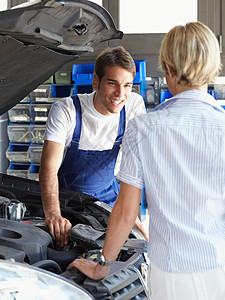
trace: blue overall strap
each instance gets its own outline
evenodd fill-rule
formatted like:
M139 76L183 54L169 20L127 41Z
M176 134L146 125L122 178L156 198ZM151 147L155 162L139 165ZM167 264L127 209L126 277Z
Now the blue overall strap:
M122 110L120 112L120 117L119 122L118 133L115 143L115 145L119 145L121 144L125 129L126 122L126 118L125 105Z
M76 123L72 139L72 142L74 142L78 149L79 141L80 141L81 127L82 122L81 107L79 98L76 94L75 96L71 96L73 100L74 105L76 110Z

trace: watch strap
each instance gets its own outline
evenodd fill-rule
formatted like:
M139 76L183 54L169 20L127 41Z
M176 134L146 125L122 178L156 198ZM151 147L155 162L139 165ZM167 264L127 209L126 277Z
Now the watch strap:
M100 255L98 262L101 266L111 266L112 265L114 261L107 261L104 256L102 252L102 250L99 251Z

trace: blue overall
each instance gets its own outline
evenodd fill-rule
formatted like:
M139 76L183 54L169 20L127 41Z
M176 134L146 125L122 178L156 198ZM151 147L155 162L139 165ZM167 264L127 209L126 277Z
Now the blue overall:
M121 110L119 122L118 133L116 140L112 149L99 151L91 150L82 150L78 149L79 145L82 123L82 116L80 102L78 96L72 96L76 111L76 124L72 138L71 145L67 150L67 152L58 173L59 182L59 186L65 188L82 192L91 195L112 206L115 204L119 191L119 185L114 175L114 170L120 146L124 133L126 120L125 107Z

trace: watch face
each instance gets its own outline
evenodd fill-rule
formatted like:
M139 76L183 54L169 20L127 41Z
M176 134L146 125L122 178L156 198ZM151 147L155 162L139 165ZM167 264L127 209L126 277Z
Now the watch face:
M100 261L99 264L102 266L111 266L113 262Z
M106 261L104 255L103 256L102 252L99 253L101 253L99 261L99 264L102 266L111 266L113 263L113 261Z
M102 253L100 251L100 260L101 262L105 262L105 259Z

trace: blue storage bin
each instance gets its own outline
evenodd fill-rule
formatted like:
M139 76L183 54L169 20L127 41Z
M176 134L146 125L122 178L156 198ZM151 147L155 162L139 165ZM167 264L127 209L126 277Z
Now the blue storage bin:
M10 162L9 166L7 170L7 174L9 175L16 176L24 178L28 178L28 170L30 166L30 164L26 163L28 164L24 163L24 164L14 162L16 163L14 163Z
M212 90L208 91L209 94L215 98L215 92Z
M71 95L71 89L73 86L72 84L68 84L64 85L60 84L53 84L51 85L52 91L52 97L54 101L54 98L62 98L67 97Z
M94 90L93 89L92 85L80 85L74 84L72 89L71 91L71 95L81 94L86 93L90 93Z
M219 84L214 86L214 90L210 91L207 92L214 97L217 101L218 104L224 109L225 109L225 98L224 85L219 85Z
M173 97L172 93L170 91L166 90L161 90L160 99L160 103L161 103L170 98Z
M74 84L87 85L92 84L94 69L94 63L88 63L84 64L74 64L72 68L72 80L76 83Z
M173 97L172 93L168 90L161 90L160 101L160 103L164 102L165 100L170 98ZM213 91L209 91L207 92L215 98L215 92Z
M147 211L147 203L145 191L145 186L142 191L141 197L140 208L139 217L142 222L146 217Z
M76 84L85 85L92 84L94 69L94 63L88 63L84 64L74 64L72 68L72 79L75 83ZM140 83L144 80L146 79L146 66L147 60L135 60L136 72L133 83Z
M15 144L10 142L9 145L9 146L6 152L6 156L9 161L26 162L30 162L29 156L28 153L29 144Z
M146 80L146 66L147 60L135 60L136 72L133 83L135 84L136 83L140 83L144 80Z

